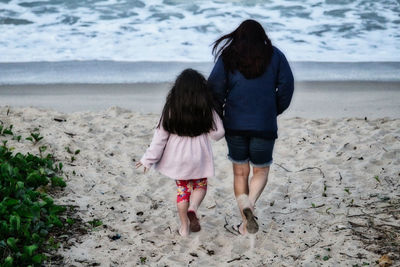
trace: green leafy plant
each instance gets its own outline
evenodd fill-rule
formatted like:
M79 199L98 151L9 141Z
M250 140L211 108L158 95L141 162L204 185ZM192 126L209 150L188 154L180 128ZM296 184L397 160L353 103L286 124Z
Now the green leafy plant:
M328 255L327 255L322 258L324 261L328 261L331 257Z
M4 140L2 146L0 146L0 266L41 266L46 257L44 253L49 244L53 248L57 242L49 240L49 232L56 228L60 228L64 226L61 216L65 210L64 206L55 205L53 200L50 196L38 189L42 188L48 185L55 187L65 187L66 185L61 175L62 163L56 164L52 155L48 154L46 157L42 157L42 153L48 148L44 146L39 147L40 157L32 154L13 153L11 148L7 147L7 140ZM39 133L31 133L30 140L35 144L43 138ZM2 134L13 134L4 131L4 127L1 127ZM11 131L12 127L7 128Z
M31 135L25 139L28 140L32 142L33 144L37 144L39 141L43 139L43 136L40 136L40 133L33 132L29 134Z
M0 127L0 134L1 136L10 135L14 135L12 131L13 127L13 125L11 125L7 128L6 126L5 128L3 124L1 124Z
M70 148L71 147L65 147L65 149L68 153L72 155L70 160L72 164L75 160L76 160L75 155L78 155L80 152L80 150L78 149L73 152Z
M22 137L21 135L16 136L15 134L12 139L15 140L17 140L19 143Z
M91 226L95 228L96 227L100 226L104 223L102 221L97 219L93 219L93 220L87 222L91 225Z

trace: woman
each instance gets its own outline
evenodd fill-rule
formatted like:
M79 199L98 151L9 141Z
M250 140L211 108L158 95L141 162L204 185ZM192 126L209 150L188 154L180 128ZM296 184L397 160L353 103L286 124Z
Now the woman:
M233 162L234 184L234 191L243 220L238 229L241 234L258 232L258 225L253 213L255 204L267 183L269 168L272 162L272 154L275 141L277 137L277 116L287 109L290 103L294 88L293 76L289 65L283 53L272 45L262 26L254 20L246 20L233 32L223 36L214 42L213 53L217 60L208 80L208 84L213 91L223 114L224 129L229 152L228 157ZM253 175L249 184L250 164L253 168Z

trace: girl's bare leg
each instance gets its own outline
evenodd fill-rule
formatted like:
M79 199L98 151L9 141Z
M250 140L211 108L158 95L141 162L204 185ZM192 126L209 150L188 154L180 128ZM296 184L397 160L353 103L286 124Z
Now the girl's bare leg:
M189 202L185 201L180 201L182 202L177 203L177 207L180 220L181 224L179 231L179 234L184 237L188 236L189 234L189 220L187 214L188 208L189 206Z
M191 232L199 232L201 229L199 219L197 216L197 210L204 198L206 194L206 189L202 188L197 188L192 191L190 199L189 211L188 211L187 215L189 219L189 227Z
M190 198L190 204L188 210L192 210L196 212L194 213L197 213L198 208L202 202L206 194L206 190L202 188L196 188L196 189L192 191Z

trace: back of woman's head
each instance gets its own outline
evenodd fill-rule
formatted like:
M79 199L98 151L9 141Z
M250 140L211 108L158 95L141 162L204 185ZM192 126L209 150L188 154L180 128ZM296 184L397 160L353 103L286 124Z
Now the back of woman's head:
M269 64L272 56L273 48L270 40L261 25L256 20L246 20L240 24L238 28L232 32L222 37L215 41L213 49L213 53L216 58L221 55L224 62L224 64L228 71L232 72L236 70L240 71L247 79L255 78L263 74L266 68ZM220 48L218 49L219 45L224 42Z
M210 131L214 127L213 116L214 102L212 94L207 85L206 79L199 73L192 69L186 69L178 76L172 88L167 96L166 103L163 109L161 119L162 125L166 131L181 136L187 136L194 137Z

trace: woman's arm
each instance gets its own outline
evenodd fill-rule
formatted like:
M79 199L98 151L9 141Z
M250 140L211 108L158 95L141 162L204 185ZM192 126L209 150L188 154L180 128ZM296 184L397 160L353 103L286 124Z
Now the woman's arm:
M161 158L163 154L166 145L169 138L169 132L166 131L162 126L162 122L161 120L160 125L160 126L155 129L155 132L152 141L150 145L143 156L140 161L144 167L148 169L152 167L152 165L158 162Z
M210 131L209 134L210 138L216 141L220 140L224 135L225 133L223 125L223 123L220 117L215 110L214 112L213 110L213 116L214 124L216 128Z
M227 87L226 72L224 66L223 61L221 57L220 56L214 66L213 70L211 72L207 83L209 87L212 91L217 102L219 108L221 112L225 102L226 92Z
M283 53L279 51L280 57L280 62L278 71L278 75L277 96L277 113L278 115L284 112L288 108L291 101L294 89L294 80L292 72L288 62Z

